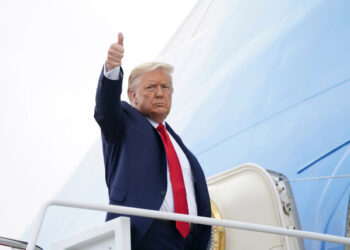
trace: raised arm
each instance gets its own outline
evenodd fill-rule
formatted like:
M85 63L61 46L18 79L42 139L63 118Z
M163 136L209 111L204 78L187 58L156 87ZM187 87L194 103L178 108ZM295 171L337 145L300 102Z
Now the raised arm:
M104 68L102 71L99 79L96 96L96 103L94 116L102 131L102 134L106 140L111 142L113 141L118 142L122 134L124 127L124 123L123 114L121 108L120 98L122 89L123 72L121 68L122 60L124 53L123 41L124 39L122 33L118 33L118 42L111 44L111 45L108 51L107 59L105 65L106 75L104 73ZM120 72L118 76L110 79L106 76L114 71Z

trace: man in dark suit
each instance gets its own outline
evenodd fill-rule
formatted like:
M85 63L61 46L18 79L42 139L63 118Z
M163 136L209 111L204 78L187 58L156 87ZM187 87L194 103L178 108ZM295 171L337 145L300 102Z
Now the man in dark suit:
M209 196L204 174L196 158L186 147L180 138L165 121L170 111L173 88L171 74L173 70L173 66L163 63L155 62L142 64L134 69L129 75L128 95L132 105L120 100L122 88L123 71L121 67L121 61L124 53L123 42L123 35L118 33L118 42L110 46L107 59L99 80L96 97L95 118L101 128L105 168L105 177L109 192L110 204L210 217L211 215ZM131 216L131 229L132 249L206 249L209 241L211 228L207 226L190 224L185 222L177 222L157 220L135 216ZM106 220L110 220L121 215L108 213Z

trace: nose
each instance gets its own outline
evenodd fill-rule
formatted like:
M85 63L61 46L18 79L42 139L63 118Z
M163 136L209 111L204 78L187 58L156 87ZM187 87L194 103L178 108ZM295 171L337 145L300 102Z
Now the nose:
M156 97L162 97L163 95L163 90L161 86L157 86L156 91Z

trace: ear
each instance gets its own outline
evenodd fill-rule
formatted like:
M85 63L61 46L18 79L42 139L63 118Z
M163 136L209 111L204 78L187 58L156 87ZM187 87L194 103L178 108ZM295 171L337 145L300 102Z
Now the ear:
M132 105L138 105L138 101L137 99L136 92L134 90L130 89L129 88L128 93L129 97L131 101Z

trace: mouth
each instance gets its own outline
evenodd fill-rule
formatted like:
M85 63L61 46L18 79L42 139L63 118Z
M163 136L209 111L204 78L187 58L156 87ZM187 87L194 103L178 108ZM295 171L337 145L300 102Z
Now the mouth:
M155 103L154 106L159 107L165 106L165 104L163 103Z

